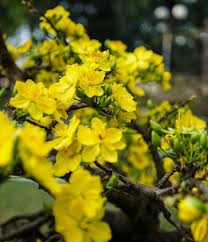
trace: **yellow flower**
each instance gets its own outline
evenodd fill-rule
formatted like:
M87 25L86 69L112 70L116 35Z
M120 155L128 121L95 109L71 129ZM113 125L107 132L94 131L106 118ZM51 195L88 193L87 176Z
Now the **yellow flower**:
M79 39L81 40L72 41L71 44L72 49L75 53L80 54L86 54L99 50L100 46L101 48L101 43L97 40L91 39L93 40L85 39Z
M169 140L173 137L171 136L173 135L167 134L163 137L162 136L161 147L162 149L166 150L170 148L171 147L170 142Z
M15 60L21 56L21 55L26 53L30 48L32 44L32 42L33 41L29 40L27 41L23 44L17 47L14 46L10 44L7 44L7 48L10 53Z
M206 128L206 122L203 120L192 114L191 110L186 110L182 109L179 113L175 123L176 127L176 129L183 131L186 131L191 130L189 131L196 130L202 130Z
M35 84L32 80L27 80L24 84L24 82L17 81L16 84L17 93L16 96L10 99L10 104L16 108L20 108L27 111L33 119L39 120L42 118L43 114L52 114L55 112L56 108L56 104L54 100L52 98L48 97L47 89L44 87L42 83Z
M169 172L175 165L174 161L170 158L169 157L165 157L164 159L163 157L163 165L165 172ZM180 174L179 172L175 172L169 179L173 184L178 182L179 180Z
M39 51L41 55L44 55L52 53L56 51L59 51L57 50L61 47L58 45L57 45L56 41L52 39L46 39L37 46L38 48L38 53Z
M68 65L66 69L66 73L64 77L61 78L61 81L68 84L75 85L77 84L79 77L80 70L80 66L78 64L74 64L72 65Z
M201 218L193 222L191 226L191 230L195 241L198 242L208 242L208 218L207 214L204 214L206 215Z
M202 201L195 197L191 196L187 196L187 197L180 201L178 208L179 208L179 217L183 222L188 223L192 222L197 219L201 216L204 210L204 206L202 202Z
M30 48L32 45L32 41L31 40L27 40L25 43L19 46L18 47L17 49L20 54L26 53Z
M139 83L137 82L134 81L136 80L132 80L128 83L128 87L132 93L138 96L144 96L145 94L145 93L143 89L139 87Z
M80 121L75 117L77 116L73 116L71 120L70 121L69 125L66 124L62 122L57 124L55 127L55 135L56 139L52 141L55 145L54 149L55 148L57 150L61 150L67 148L72 142L74 138L74 136Z
M112 95L120 106L121 106L122 109L128 112L132 112L136 110L136 103L133 99L133 96L127 91L125 87L121 84L114 83L112 86Z
M62 150L58 151L57 155L56 156L56 162L54 166L54 175L59 177L63 176L68 172L76 170L80 164L81 160L80 148L81 145L75 140L73 143L66 148Z
M61 30L63 31L66 27L67 29L67 25L64 26L63 23L63 22L65 23L66 22L62 20L69 20L68 18L70 14L70 13L65 10L62 6L58 6L52 9L47 10L43 17L40 17L40 28L49 33L55 36L57 34L55 30L50 23L51 21L53 25L54 25L56 29ZM62 28L64 27L64 29Z
M127 47L122 41L118 40L110 40L106 41L106 44L109 49L116 52L121 53L126 52L124 51L128 48Z
M52 27L46 20L44 17L40 17L40 21L41 21L39 25L40 29L44 30L45 32L49 33L54 36L58 35L57 34L56 32Z
M110 56L109 51L102 51L104 52L99 51L95 51L85 54L80 54L79 56L82 60L85 63L89 64L96 69L97 67L100 70L106 71L106 72L111 70L110 64L111 65L109 60Z
M59 184L54 176L53 171L53 165L51 161L45 158L43 158L35 156L31 156L26 159L23 156L23 167L27 174L28 175L32 177L39 182L42 186L46 188L53 194L56 194L61 191L59 190L61 189L60 184Z
M79 74L79 66L75 64L73 65L71 65L67 66L66 73L60 80L60 81L49 86L49 95L50 97L55 99L56 101L57 111L60 112L65 112L66 109L72 104L74 96L75 96L76 86L78 80Z
M101 195L102 191L102 184L99 176L91 175L89 171L88 171L81 168L74 172L73 172L70 178L69 187L71 193L73 194L74 198L79 198L82 202L83 203L82 207L83 211L87 217L91 218L95 216L100 209L102 208L103 204L103 199Z
M11 122L5 113L1 112L0 113L0 168L5 166L9 164L11 162L13 154L13 150L15 137L15 130Z
M43 157L47 157L48 154L51 150L53 148L50 142L46 142L46 131L41 128L26 122L23 127L19 135L20 140L19 141L19 148L20 154L23 159L27 160L28 157L32 156Z
M116 162L118 158L118 155L117 150L122 149L126 146L125 145L121 140L122 136L122 132L120 129L116 128L107 128L105 127L105 123L103 123L103 121L98 118L93 118L91 122L92 128L90 128L80 125L79 129L78 130L78 141L85 146L82 153L82 158L84 162L93 162L97 159L100 159L101 161Z
M65 18L69 16L70 14L69 12L65 10L63 6L58 6L52 9L47 10L45 14L46 17L50 19L52 18L56 18L59 19L60 17Z
M57 109L66 109L72 104L74 95L75 95L75 89L76 91L75 85L67 83L61 80L57 83L53 83L55 84L50 85L49 89L49 93L50 97L56 99Z
M109 227L107 223L101 221L104 214L103 207L103 199L101 196L102 188L102 184L99 177L90 174L90 172L82 169L73 172L70 178L70 183L63 186L61 192L57 193L55 197L55 203L53 208L53 212L55 217L56 231L62 234L66 242L72 241L81 242L89 241L90 242L108 242L111 238L111 232Z
M50 142L46 142L46 134L44 130L38 127L28 123L24 124L24 125L19 137L19 148L20 156L22 160L24 169L27 173L29 175L35 178L42 185L48 189L53 193L58 191L59 187L53 175L53 166L51 161L45 158L51 150L53 148Z
M80 68L79 85L82 90L83 88L83 90L88 97L99 96L103 95L103 90L101 86L105 76L105 73L102 71L97 71L93 68L90 66L84 65Z
M80 209L83 205L81 200L76 200L72 201L67 193L68 197L62 196L57 197L53 210L55 217L55 225L56 231L63 235L66 242L76 241L77 242L83 242L87 241L92 242L108 242L111 238L111 233L109 225L106 223L99 220L103 217L98 217L94 219L90 219L84 216Z

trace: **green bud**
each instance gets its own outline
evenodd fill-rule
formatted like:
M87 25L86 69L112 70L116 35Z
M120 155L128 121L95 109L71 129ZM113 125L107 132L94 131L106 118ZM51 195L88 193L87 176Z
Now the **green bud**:
M194 207L200 211L202 212L205 211L205 207L204 204L200 199L190 195L189 194L186 198L189 203Z
M104 42L104 46L107 47L109 42L109 39L106 39Z
M174 147L174 138L172 137L170 137L169 141L170 145Z
M106 185L107 188L110 189L111 189L117 186L118 184L118 177L117 176L113 174L109 179L108 183Z
M162 129L160 125L161 124L159 124L156 122L152 120L150 120L150 124L152 129L157 133L161 135L163 132L162 133Z
M79 98L84 99L85 95L81 89L79 88L76 89L76 94Z
M199 141L201 146L203 150L206 150L207 148L207 132L206 134L205 132L201 134L200 137L200 141Z
M112 101L110 97L106 99L105 102L105 106L106 106L110 105L111 101Z
M0 93L0 99L4 97L6 93L6 88L1 88Z
M111 70L115 70L116 66L116 61L114 59L111 63Z
M178 138L176 138L178 137L174 138L173 143L174 150L177 152L181 152L182 148L182 144Z
M104 88L104 94L108 96L111 94L111 86L109 85L105 85Z
M190 138L191 143L193 143L193 144L197 142L198 139L199 141L200 134L198 132L194 132L194 134L193 132Z
M150 109L154 108L155 105L154 104L152 100L150 99L148 99L147 102L147 107Z
M151 137L152 143L153 145L159 147L161 143L161 137L157 134L159 133L157 133L153 130L151 133Z

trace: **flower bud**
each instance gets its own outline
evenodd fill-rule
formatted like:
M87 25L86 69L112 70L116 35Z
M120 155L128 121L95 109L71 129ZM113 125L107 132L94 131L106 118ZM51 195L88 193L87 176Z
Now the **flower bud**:
M6 94L6 88L1 88L0 93L0 99L3 98Z
M113 174L109 179L108 183L106 185L107 188L110 189L111 189L117 186L118 184L118 177L117 176Z
M192 133L192 134L190 138L191 143L194 143L192 144L196 143L200 136L201 135L197 132L196 132Z
M205 207L202 201L199 199L195 197L191 196L187 196L187 197L180 201L178 208L179 208L179 217L182 221L186 223L190 223L199 218L204 211L205 211Z
M199 141L201 146L203 150L206 150L207 148L207 132L206 134L205 132L200 135L200 140Z
M183 147L182 148L182 143L180 141L176 136L173 140L173 146L175 151L180 153L181 152Z
M161 124L159 124L156 122L152 120L150 120L150 123L151 127L156 133L161 134L162 134L162 129L160 125Z
M203 216L202 218L198 220L193 222L191 226L191 230L195 241L205 242L208 237L208 218L207 216Z
M111 63L111 70L115 70L116 66L116 61L114 59Z
M154 108L154 104L152 100L150 99L148 99L147 102L147 107L150 109Z
M151 137L152 143L153 145L159 147L161 143L161 137L157 134L159 133L157 133L153 130L151 133Z
M111 94L111 86L109 85L105 85L104 88L104 94L108 96Z

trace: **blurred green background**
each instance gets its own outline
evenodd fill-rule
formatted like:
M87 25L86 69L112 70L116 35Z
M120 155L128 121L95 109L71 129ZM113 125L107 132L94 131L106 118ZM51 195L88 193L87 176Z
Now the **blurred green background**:
M166 94L160 94L160 91L153 88L148 90L149 94L159 99L168 98L172 101L177 100L183 100L191 95L196 94L201 97L200 104L200 108L195 109L202 114L208 116L207 100L208 92L208 0L123 0L66 0L62 1L54 0L33 0L34 4L42 14L45 10L60 4L71 12L72 19L85 25L91 37L104 41L106 39L120 39L126 43L130 50L139 45L143 45L163 55L167 69L171 70L173 74L173 90ZM37 17L32 16L25 5L23 5L21 0L0 0L0 11L1 15L0 22L0 27L7 35L10 42L17 45L23 42L31 36L31 32L35 31L36 36L40 34L38 30L38 21Z

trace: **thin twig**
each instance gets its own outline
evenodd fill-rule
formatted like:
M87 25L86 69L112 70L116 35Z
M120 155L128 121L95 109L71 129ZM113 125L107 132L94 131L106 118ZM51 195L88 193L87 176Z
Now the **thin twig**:
M32 120L28 118L24 121L28 121L27 122L39 127L45 129L47 132L49 130L49 126L46 126L36 122L37 121Z
M190 184L189 185L197 187L204 195L206 201L208 202L208 189L207 185L206 185L201 181L194 178L190 178L186 181Z
M18 220L26 219L29 220L34 219L46 213L44 212L46 211L38 211L38 212L31 214L27 214L19 215L15 216L4 222L0 224L0 228L4 227L12 223L17 221Z
M11 55L8 50L4 40L3 34L0 29L0 63L5 71L6 75L10 82L10 89L12 90L15 83L17 79L24 81L24 80L28 78L28 76L24 73L22 71L15 63Z
M4 241L13 239L19 237L23 236L24 235L29 233L35 229L49 221L52 217L50 214L44 214L46 215L42 216L39 217L35 220L29 223L25 224L18 228L14 230L9 231L8 233L1 236L0 237L0 242L4 242Z
M37 121L32 120L29 118L27 118L26 121L30 123L46 130L48 134L49 134L56 125L57 123L58 125L58 121L54 120L53 120L51 124L47 126L36 122ZM84 103L78 103L71 105L66 111L68 115L71 111L72 111L80 109L87 107L88 107L88 105Z
M165 174L159 182L158 181L157 187L162 188L164 185L175 172L179 172L180 171L180 167L179 166L175 166L175 167L171 169L168 173Z
M63 239L61 235L59 234L54 234L50 236L45 242L52 242L59 241L63 241Z
M65 111L68 113L72 111L78 110L83 108L90 107L85 103L77 103L72 105Z

